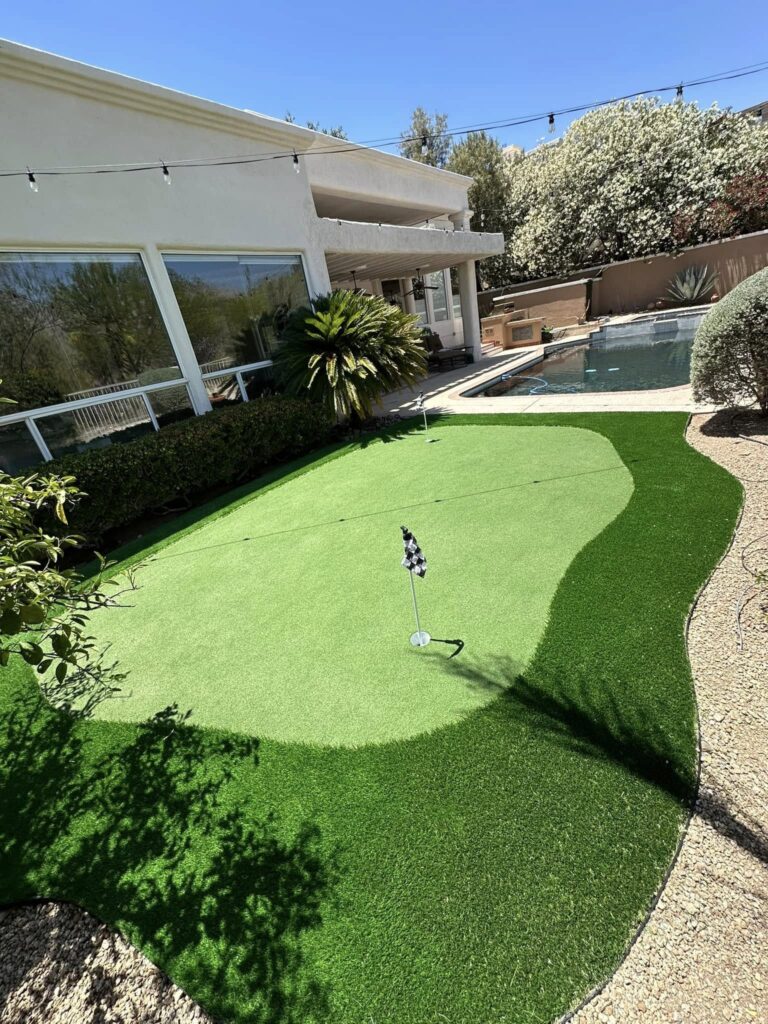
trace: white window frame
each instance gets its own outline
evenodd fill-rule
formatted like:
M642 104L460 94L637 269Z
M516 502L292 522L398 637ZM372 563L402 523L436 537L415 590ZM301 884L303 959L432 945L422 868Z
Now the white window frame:
M184 386L193 413L198 416L210 410L210 406L201 410L195 399L195 379L183 370L197 368L196 378L204 388L203 381L221 376L235 376L243 401L249 401L242 373L274 365L272 360L263 360L202 374L167 271L164 256L188 256L202 259L213 256L299 259L309 306L313 304L304 252L295 250L191 249L172 249L160 245L146 246L65 245L29 246L0 246L0 252L14 255L55 254L91 255L95 256L128 255L139 257L181 376L171 380L33 409L0 414L0 427L24 422L44 461L51 461L53 457L36 422L50 416L98 405L113 403L126 398L143 398L154 431L161 429L147 394L177 386ZM180 327L175 327L168 315L166 305L169 301L175 304Z
M174 356L180 376L171 380L140 386L106 394L10 413L0 413L0 427L24 421L45 462L51 461L53 457L36 422L51 416L97 405L113 403L123 399L141 397L147 409L149 419L155 431L160 429L156 416L146 393L167 389L176 386L184 386L192 409L196 413L188 378L183 372L183 359L163 307L162 295L158 288L146 256L146 249L135 246L30 246L19 245L15 246L0 246L0 253L13 255L58 254L64 256L68 254L100 256L123 255L138 256L147 279Z

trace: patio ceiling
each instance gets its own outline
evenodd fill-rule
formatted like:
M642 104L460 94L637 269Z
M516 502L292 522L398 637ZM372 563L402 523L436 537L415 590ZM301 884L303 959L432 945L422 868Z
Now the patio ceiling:
M456 254L451 257L445 254L438 257L434 253L404 254L364 253L325 253L330 280L349 279L353 270L358 278L371 279L391 279L415 277L419 273L426 273L445 268L465 261L467 257Z
M408 205L342 196L323 192L313 189L313 198L318 216L370 223L383 223L395 225L420 225L428 218L434 218L444 214L444 210L437 207Z
M331 280L349 280L353 270L359 279L382 279L415 277L418 272L429 272L457 265L473 259L481 259L503 251L503 236L499 234L395 226L344 222L323 220L321 226L328 270Z

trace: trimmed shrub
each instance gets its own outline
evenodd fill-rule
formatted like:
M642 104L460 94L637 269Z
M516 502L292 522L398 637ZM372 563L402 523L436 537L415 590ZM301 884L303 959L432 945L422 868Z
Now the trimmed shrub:
M768 415L768 269L764 269L745 280L713 307L699 326L694 341L692 356L692 381L694 396L698 401L708 401L724 405L756 401L764 415Z
M66 456L46 466L46 472L75 477L78 487L87 494L69 514L71 530L95 541L107 530L129 523L148 512L215 487L248 479L274 464L293 458L328 442L333 428L329 414L321 407L299 399L271 397L219 410L175 424L136 440Z

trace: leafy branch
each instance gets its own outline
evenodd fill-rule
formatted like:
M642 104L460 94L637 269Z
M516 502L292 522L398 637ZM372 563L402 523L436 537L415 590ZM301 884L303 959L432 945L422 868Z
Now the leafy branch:
M60 707L81 714L89 714L98 702L119 692L126 675L105 661L106 650L99 651L87 628L89 616L94 610L119 605L124 594L137 590L135 568L112 579L104 579L110 564L101 557L99 574L89 579L63 565L67 552L79 545L83 539L75 535L59 536L39 524L52 516L60 523L67 524L67 509L83 496L73 477L35 474L23 478L0 474L0 668L8 666L13 656L20 657L38 673L42 693Z

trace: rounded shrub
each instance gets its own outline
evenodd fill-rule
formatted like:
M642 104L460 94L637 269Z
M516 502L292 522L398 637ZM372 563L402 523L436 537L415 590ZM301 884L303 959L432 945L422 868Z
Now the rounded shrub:
M746 279L711 309L697 330L693 346L691 375L694 397L699 401L708 401L723 405L734 405L756 402L764 415L768 415L768 268Z

